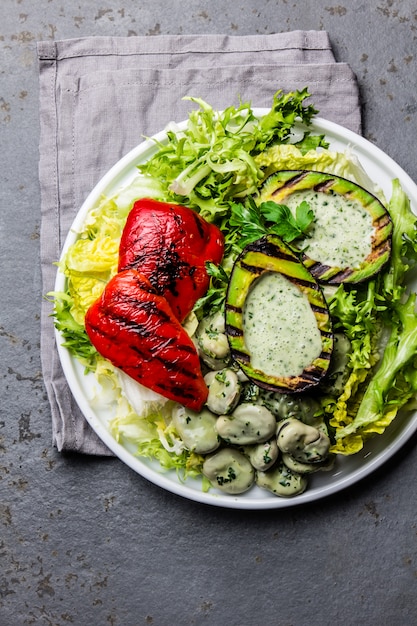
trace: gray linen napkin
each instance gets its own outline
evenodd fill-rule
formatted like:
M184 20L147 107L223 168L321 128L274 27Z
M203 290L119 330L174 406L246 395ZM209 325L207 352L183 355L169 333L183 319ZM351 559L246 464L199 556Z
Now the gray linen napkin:
M323 31L294 31L280 34L246 36L202 35L135 37L122 38L96 37L38 43L40 78L40 152L39 171L41 190L41 258L44 295L53 289L56 271L53 262L59 258L62 244L75 216L89 192L112 165L147 136L162 130L168 122L185 120L192 105L181 98L188 95L202 98L218 109L243 101L250 101L254 107L269 107L274 93L279 89L286 91L308 87L312 96L311 101L324 117L357 132L361 130L359 95L355 77L347 64L335 62L327 33ZM43 374L51 407L53 443L59 451L68 450L100 455L112 455L90 427L72 397L63 374L55 346L50 302L42 303L41 350Z

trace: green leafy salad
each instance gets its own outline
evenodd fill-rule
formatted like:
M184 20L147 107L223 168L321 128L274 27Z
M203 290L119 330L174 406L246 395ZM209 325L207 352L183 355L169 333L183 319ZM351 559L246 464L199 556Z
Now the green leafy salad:
M110 429L116 440L133 445L138 455L158 460L163 469L176 469L181 478L201 475L204 456L185 448L170 416L171 402L160 402L157 396L144 390L142 409L134 408L124 392L116 369L93 348L85 331L84 318L87 310L117 271L119 242L128 213L137 198L149 197L188 206L221 229L225 237L225 253L222 265L207 264L211 287L198 302L184 326L192 332L199 320L224 310L226 291L233 264L246 245L266 235L277 236L289 246L298 241L308 241L308 233L315 221L314 211L307 201L300 202L294 211L283 204L268 201L257 204L254 199L263 183L275 172L287 170L324 172L342 177L365 188L386 206L393 225L390 260L380 271L363 282L323 288L334 331L347 337L350 345L342 387L337 394L323 392L315 395L314 414L325 423L331 442L330 452L335 455L351 455L359 452L370 437L383 433L402 409L414 409L417 389L417 330L416 295L408 287L417 259L417 226L410 202L397 179L392 180L392 195L388 200L363 169L350 148L338 153L330 148L325 136L311 133L311 124L318 111L304 101L311 95L306 89L285 94L277 92L268 113L258 119L249 103L241 103L219 112L198 98L188 98L195 104L185 128L170 124L166 141L161 142L149 160L137 166L137 174L131 183L112 197L104 197L89 213L76 239L58 265L67 278L66 292L53 292L55 324L62 336L64 345L96 378L113 403Z

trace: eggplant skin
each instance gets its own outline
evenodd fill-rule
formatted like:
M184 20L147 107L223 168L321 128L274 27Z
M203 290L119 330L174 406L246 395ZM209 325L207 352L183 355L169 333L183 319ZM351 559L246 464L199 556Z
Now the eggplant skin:
M304 391L319 384L328 371L333 347L333 335L331 321L326 301L316 280L287 245L274 235L267 235L245 247L236 261L232 271L226 296L225 315L225 331L228 339L232 357L249 379L257 385L269 391L291 393ZM243 310L246 298L253 283L265 273L278 272L298 286L307 297L321 335L322 350L320 354L300 375L287 377L273 376L252 367L250 354L245 344L243 318Z
M342 177L327 173L309 170L282 170L270 175L263 184L256 199L258 203L271 200L280 204L285 204L288 197L295 192L310 189L328 194L337 194L343 197L355 200L371 215L374 232L372 237L370 254L357 268L329 266L321 263L302 252L300 259L310 272L319 282L337 285L343 283L359 283L370 279L382 269L390 259L391 253L393 224L388 211L378 198L359 185Z

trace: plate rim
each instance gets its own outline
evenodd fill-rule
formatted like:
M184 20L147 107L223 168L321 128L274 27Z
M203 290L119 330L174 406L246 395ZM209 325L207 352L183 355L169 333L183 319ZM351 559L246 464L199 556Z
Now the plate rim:
M291 498L281 498L266 492L265 497L253 499L247 497L243 494L235 496L212 491L205 492L190 487L176 476L173 481L171 472L158 471L149 466L141 457L135 456L115 440L99 419L90 405L85 393L80 396L80 387L73 370L81 366L62 344L62 337L60 331L54 327L55 341L61 365L66 381L75 400L86 420L98 436L115 456L143 478L165 490L195 502L223 508L254 510L281 509L319 501L352 486L367 477L391 459L411 438L417 430L417 412L411 415L401 429L384 450L362 467L334 482L320 488L318 493L311 489ZM77 238L77 232L89 212L118 177L136 161L145 153L155 153L158 149L158 144L166 138L167 127L137 145L116 162L99 180L84 200L67 233L60 255L60 260ZM414 199L417 203L417 186L408 174L388 155L377 146L362 136L336 123L321 117L315 117L310 128L315 132L334 135L347 146L373 153L393 174L390 179L398 178L412 205ZM55 291L62 291L66 278L58 266L55 281ZM267 113L270 109L260 108L252 108L254 113L258 118ZM180 131L187 126L188 119L174 124Z

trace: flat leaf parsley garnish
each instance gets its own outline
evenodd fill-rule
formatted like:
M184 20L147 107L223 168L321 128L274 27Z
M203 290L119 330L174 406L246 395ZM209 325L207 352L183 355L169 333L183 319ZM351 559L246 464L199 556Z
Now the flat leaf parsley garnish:
M267 234L277 234L284 242L289 243L308 234L308 229L314 221L314 214L306 201L301 202L296 209L295 214L285 205L278 204L272 201L263 202L258 207L251 197L243 204L232 204L229 222L230 227L240 234L238 244L241 248Z

